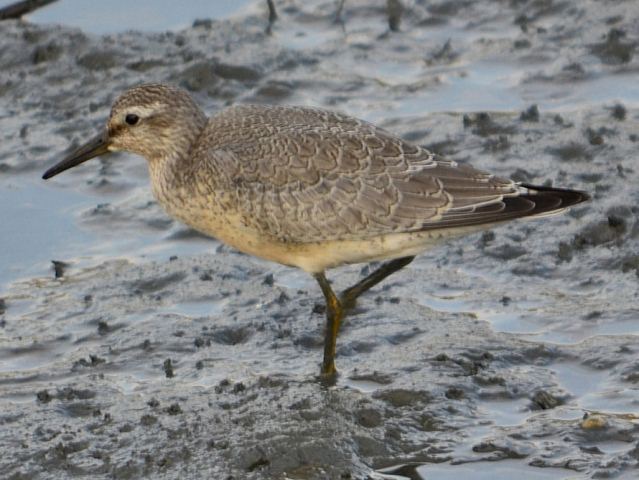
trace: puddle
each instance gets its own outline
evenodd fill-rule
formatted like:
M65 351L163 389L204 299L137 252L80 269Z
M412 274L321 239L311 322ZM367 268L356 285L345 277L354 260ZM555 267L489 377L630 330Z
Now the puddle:
M524 478L528 480L574 480L579 477L573 472L555 468L537 468L528 466L523 461L507 460L496 462L481 462L459 465L440 464L423 466L416 469L424 480L434 479L441 480L457 480L461 478L469 480L511 480L517 478Z
M605 305L611 301L603 291L583 296L582 303L575 303L575 294L560 292L542 291L537 293L536 298L528 300L511 299L507 302L500 302L495 299L500 295L491 295L492 299L479 298L476 290L463 291L459 290L442 290L435 293L417 298L418 303L436 311L450 313L465 313L473 315L478 319L488 322L495 331L528 335L532 339L557 344L573 344L597 335L639 335L639 325L634 312L626 310L618 312L612 303L609 310ZM574 316L587 317L595 309L602 309L591 319L575 321Z
M580 409L596 412L617 413L635 413L638 407L639 389L631 384L618 384L612 381L610 374L607 370L597 370L573 363L554 364L551 368L555 373L561 386L577 398L573 400Z
M149 260L166 260L170 257L208 252L214 253L217 243L212 239L199 237L176 240L165 239L162 233L143 228L132 228L127 224L96 229L90 224L77 221L81 213L94 208L101 200L100 196L75 192L71 189L58 189L19 175L19 187L15 183L0 185L0 204L9 207L0 209L0 225L12 225L2 232L2 242L12 247L0 249L0 287L19 278L36 277L53 277L52 259L69 263L71 269L78 271L115 257L127 258L134 262L142 258Z
M588 402L587 398L597 392L601 392L602 387L604 387L609 377L609 372L605 370L599 370L590 368L574 363L560 363L552 365L551 369L556 375L560 384L569 392L577 398L577 403L584 408L592 408L585 406ZM604 406L600 404L599 408Z
M476 64L440 70L437 77L441 84L433 88L420 91L409 100L398 103L396 115L419 115L431 112L511 111L522 109L531 101L522 97L517 90L518 79L521 74L520 70L515 66L494 62L477 62ZM481 95L477 95L477 90L482 91Z
M489 400L481 400L479 404L480 411L484 414L486 420L495 426L510 426L522 424L532 414L530 410L530 400L526 398L521 399Z
M376 391L385 386L374 381L362 380L354 380L347 377L344 381L340 381L340 384L342 384L346 387L351 388L364 393L371 393Z
M0 184L0 224L11 228L2 228L2 241L6 248L0 248L0 285L16 278L46 274L47 270L51 271L51 259L62 260L71 255L75 255L96 238L79 227L73 213L91 204L93 200L89 196L68 190L64 192L49 188L23 177L19 177L10 183Z
M181 29L191 26L195 19L223 18L237 14L253 2L249 0L187 0L178 3L173 0L141 0L134 2L123 0L111 0L107 2L92 2L89 7L86 0L60 0L27 16L31 22L46 24L62 24L79 28L87 32L102 34L138 30L149 32ZM2 1L2 5L13 2Z
M620 75L615 77L595 80L591 82L579 82L570 85L570 87L554 85L520 84L519 80L523 76L516 66L493 63L480 63L462 70L455 69L440 73L437 77L442 83L430 89L422 89L408 100L393 102L390 110L393 116L419 116L427 113L444 112L508 111L522 110L535 103L541 111L563 112L571 110L575 104L589 105L610 104L621 102L628 106L639 106L639 87L631 75ZM373 110L366 115L373 121L380 121L389 116L389 107L382 110ZM483 94L477 95L479 89ZM372 98L369 105L374 103Z
M433 294L419 297L418 304L440 312L453 313L468 313L491 324L494 331L525 334L541 334L544 327L535 321L537 317L543 317L540 306L537 302L524 300L520 301L512 301L507 304L493 301L493 306L488 307L485 300L475 298L475 292L453 291L448 292L443 290Z
M562 316L563 318L556 320L553 325L540 334L536 338L540 340L558 344L573 344L594 336L601 335L639 335L639 326L636 321L635 315L630 312L614 312L612 315L608 314L604 315L599 321L594 323L586 321L572 322L570 317ZM552 318L555 313L553 312L546 318Z
M209 300L203 299L201 300L182 302L169 307L166 309L166 313L175 313L189 317L203 317L216 316L222 313L228 301L226 300L215 300L211 299Z

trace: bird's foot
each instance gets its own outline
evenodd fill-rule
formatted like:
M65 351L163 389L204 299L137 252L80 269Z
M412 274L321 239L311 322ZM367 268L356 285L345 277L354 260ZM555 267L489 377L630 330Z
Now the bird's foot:
M336 383L339 375L335 366L334 361L323 363L318 378L319 383L325 386L334 386Z

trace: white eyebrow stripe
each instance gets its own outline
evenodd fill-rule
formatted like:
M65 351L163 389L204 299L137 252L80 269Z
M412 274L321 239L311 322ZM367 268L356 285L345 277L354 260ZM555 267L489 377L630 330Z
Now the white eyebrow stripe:
M155 102L149 105L141 106L132 106L123 111L123 116L126 116L128 114L135 114L142 118L145 118L158 111L163 105L159 102Z

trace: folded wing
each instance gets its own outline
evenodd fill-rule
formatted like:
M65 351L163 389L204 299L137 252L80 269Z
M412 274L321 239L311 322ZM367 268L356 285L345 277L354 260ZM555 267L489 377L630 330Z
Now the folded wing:
M528 186L520 186L510 180L497 177L471 167L437 157L424 149L406 142L379 128L354 118L318 109L294 107L237 106L226 110L222 118L212 117L208 130L207 155L200 155L203 161L212 162L211 167L241 210L241 214L257 228L285 242L302 243L324 240L345 240L379 236L394 233L497 223L515 218L546 213L583 201L581 193Z

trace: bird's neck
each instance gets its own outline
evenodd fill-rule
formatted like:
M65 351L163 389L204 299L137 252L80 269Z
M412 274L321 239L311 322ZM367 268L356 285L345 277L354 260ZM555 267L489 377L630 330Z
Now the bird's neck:
M206 116L201 110L197 109L196 111L190 112L190 116L184 118L177 128L170 128L164 131L161 139L158 139L162 144L155 158L151 159L150 164L158 164L161 169L163 165L180 166L183 160L188 160L191 156L192 152L199 142L208 120Z
M155 154L147 158L151 180L154 189L159 186L172 189L187 181L187 177L193 173L193 153L199 143L202 133L206 127L208 118L199 108L177 128L166 129L156 141L160 145Z

